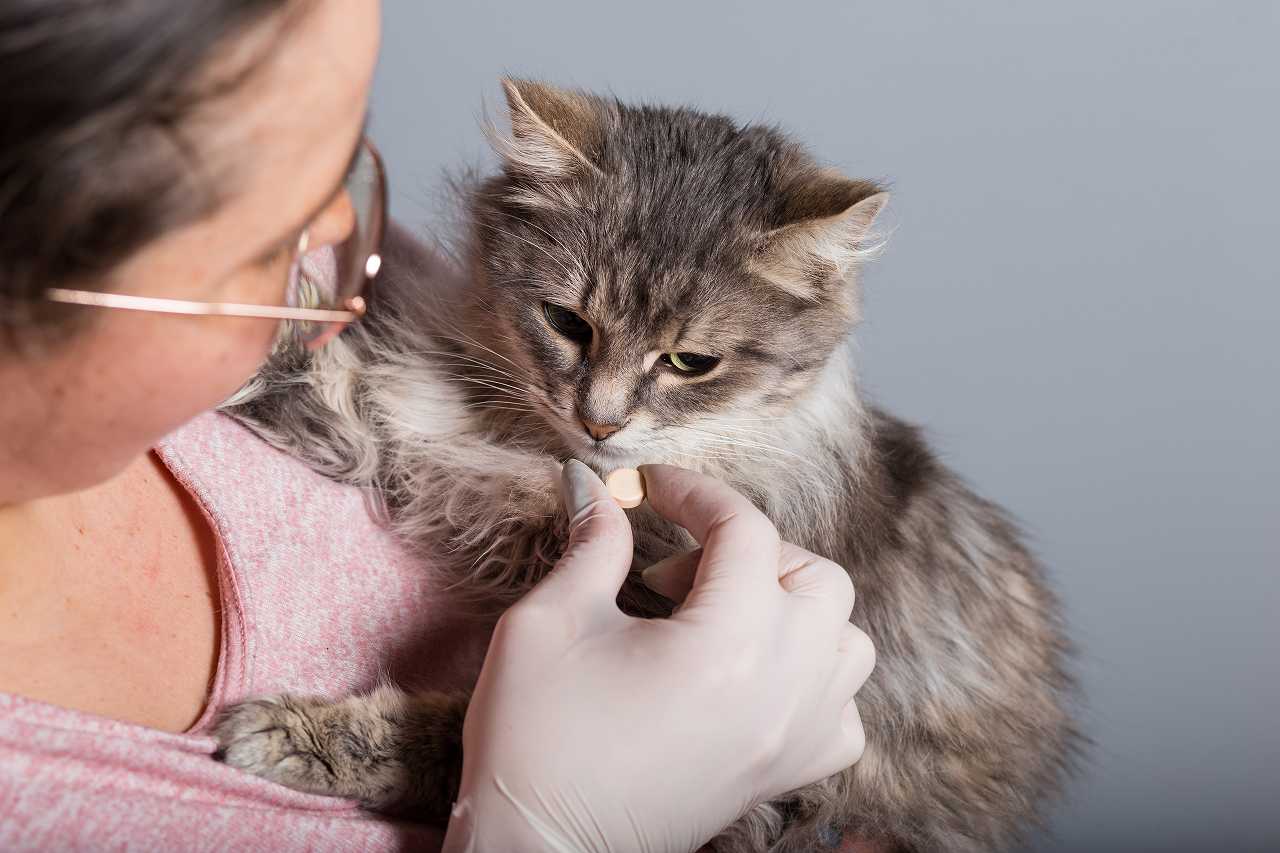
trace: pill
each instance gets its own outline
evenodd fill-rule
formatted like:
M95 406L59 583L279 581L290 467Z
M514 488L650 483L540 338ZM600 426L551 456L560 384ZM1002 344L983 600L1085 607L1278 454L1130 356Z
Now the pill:
M622 508L633 508L639 506L645 498L645 493L643 480L638 470L630 468L621 468L613 471L606 478L605 483L610 494Z

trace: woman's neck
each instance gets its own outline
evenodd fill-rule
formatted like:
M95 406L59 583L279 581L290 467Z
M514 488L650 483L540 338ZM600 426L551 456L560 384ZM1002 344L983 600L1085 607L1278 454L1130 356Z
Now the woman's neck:
M218 647L216 553L211 531L187 495L153 454L145 454L114 478L84 491L8 505L0 509L0 690L84 711L176 731L184 730L202 710Z

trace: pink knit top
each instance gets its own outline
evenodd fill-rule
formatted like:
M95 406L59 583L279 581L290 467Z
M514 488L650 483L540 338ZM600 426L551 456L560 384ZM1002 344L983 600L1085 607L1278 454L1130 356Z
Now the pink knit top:
M205 714L184 734L171 734L0 693L0 850L239 850L435 850L443 840L440 831L366 814L347 801L296 793L216 762L209 727L220 708L243 699L286 691L335 696L372 687L382 676L408 687L452 687L468 685L478 671L488 637L484 625L455 616L439 582L371 519L360 491L330 482L268 446L229 418L209 413L167 438L158 449L163 461L201 505L218 539L222 646Z

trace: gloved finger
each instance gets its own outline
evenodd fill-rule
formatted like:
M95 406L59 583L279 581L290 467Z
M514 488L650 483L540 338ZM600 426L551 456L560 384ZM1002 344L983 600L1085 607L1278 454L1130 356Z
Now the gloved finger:
M852 585L838 578L826 577L834 564L815 566L821 559L810 552L791 543L783 542L781 546L782 557L778 564L780 584L788 591L812 589L816 595L828 594L833 610L841 611L841 617L847 617L853 606ZM649 588L678 603L682 601L692 586L703 548L669 556L651 565L641 573L641 579ZM847 579L847 574L836 566L840 575ZM816 572L824 577L813 577L810 572Z
M693 583L703 551L699 548L691 551L675 554L653 564L642 571L641 580L650 589L679 604L683 602Z
M843 627L837 646L837 654L835 671L832 678L832 688L839 698L852 697L865 683L873 671L876 663L876 650L873 642L867 634L855 625L847 622Z
M839 712L838 728L831 742L832 749L823 751L814 772L814 776L829 776L840 772L857 763L864 755L866 748L866 737L860 714L856 702L851 699Z
M843 732L846 739L843 745L846 751L845 758L850 759L845 766L850 766L860 760L866 750L866 737L864 727L856 701L851 700L843 709L842 724Z
M701 594L714 592L726 598L738 600L757 594L765 583L776 584L780 540L772 523L747 498L720 481L699 473L667 465L645 465L640 469L645 481L647 501L659 515L685 528L702 545L703 555L687 598L691 601Z
M837 564L790 543L783 543L778 583L790 594L812 598L825 609L845 620L849 619L855 600L855 592L852 580L848 573Z
M569 539L564 554L549 574L525 598L530 600L551 602L579 610L622 615L616 605L616 597L631 567L633 542L630 522L598 476L583 463L571 458L564 466L562 474L562 492L569 518Z

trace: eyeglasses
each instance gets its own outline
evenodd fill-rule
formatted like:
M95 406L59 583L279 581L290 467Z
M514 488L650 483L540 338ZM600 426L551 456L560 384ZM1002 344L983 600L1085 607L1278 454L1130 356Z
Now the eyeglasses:
M367 138L360 145L339 194L350 204L354 223L343 242L309 250L310 229L304 230L293 253L285 306L202 302L50 287L45 292L46 299L60 303L168 314L258 318L288 321L281 333L290 335L310 349L318 349L367 311L365 293L383 263L380 252L387 215L386 173L379 153Z

